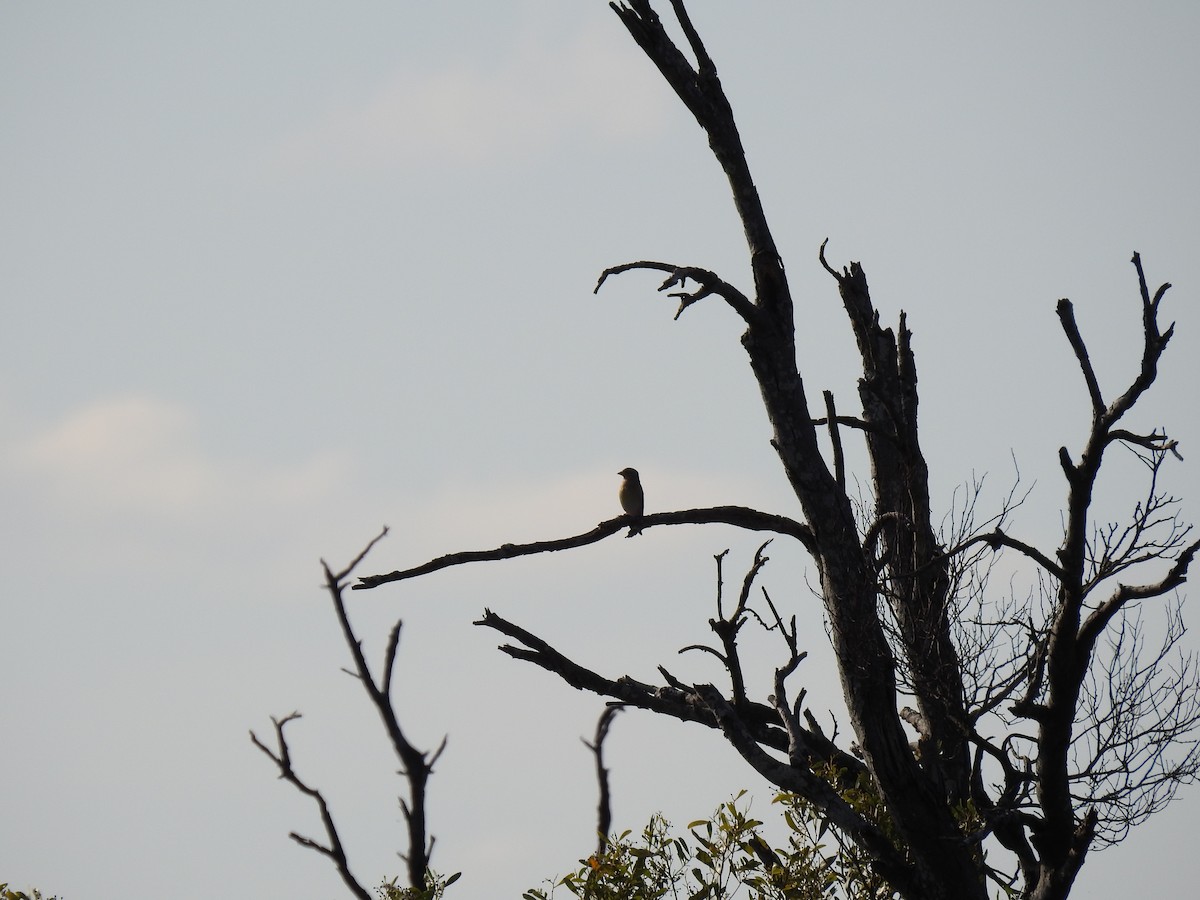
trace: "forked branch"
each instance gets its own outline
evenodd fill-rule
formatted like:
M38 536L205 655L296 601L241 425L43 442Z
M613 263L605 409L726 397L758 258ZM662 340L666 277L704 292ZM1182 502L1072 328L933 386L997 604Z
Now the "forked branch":
M279 777L316 802L325 829L328 843L324 844L294 831L288 836L302 846L315 851L331 860L346 886L358 900L372 900L371 895L358 881L350 870L344 848L327 803L320 791L310 786L301 779L293 768L284 729L287 724L301 717L300 712L294 712L281 719L272 718L276 739L276 749L272 750L251 731L250 736L252 743L275 763L279 770Z
M409 850L401 855L406 862L410 887L416 890L425 890L434 839L428 835L426 812L427 783L434 765L446 747L446 738L431 754L419 750L408 740L400 724L392 698L392 683L402 624L398 620L391 630L387 644L383 676L377 684L363 653L361 640L357 638L348 617L343 596L346 580L372 547L388 533L386 526L349 567L335 574L322 559L327 590L332 600L345 640L354 660L354 675L359 679L381 719L393 749L401 763L401 772L409 784L409 799L399 801L409 835Z
M606 268L599 277L593 293L598 293L609 276L640 269L656 270L669 273L669 277L658 287L659 293L678 286L681 290L667 295L681 300L680 305L674 317L676 321L689 306L709 296L717 296L723 299L747 324L751 324L757 315L757 311L752 302L740 291L709 270L696 267L676 265L657 261L642 260ZM693 291L685 290L689 278L699 286Z
M426 817L426 786L434 764L444 749L446 740L431 755L418 750L407 739L400 725L392 700L392 688L402 623L397 622L391 630L386 649L383 676L377 684L368 666L360 641L355 634L346 611L343 594L346 581L368 553L389 531L385 527L346 567L336 572L322 559L326 590L332 599L342 632L353 659L354 670L346 670L360 681L380 716L409 785L409 799L400 801L409 836L408 851L400 856L406 861L410 888L423 892L428 888L429 860L435 840L428 836ZM371 896L350 872L342 843L322 793L302 782L292 767L289 748L284 735L284 726L301 715L293 713L281 720L272 719L275 727L277 750L272 751L251 731L251 742L275 762L282 777L317 803L326 829L328 844L324 845L294 832L290 836L299 843L330 858L352 893L361 900L368 900Z

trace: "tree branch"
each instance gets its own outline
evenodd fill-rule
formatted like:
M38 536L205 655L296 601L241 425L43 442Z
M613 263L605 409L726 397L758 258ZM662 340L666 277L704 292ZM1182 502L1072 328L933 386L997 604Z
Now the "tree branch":
M1094 610L1084 621L1080 629L1080 641L1086 646L1092 646L1099 634L1118 612L1131 601L1159 597L1183 585L1186 581L1189 568L1200 548L1200 539L1189 545L1175 560L1171 568L1163 578L1156 582L1140 585L1121 584L1106 601Z
M775 334L794 349L794 333L792 327L792 303L782 263L751 175L729 101L725 94L714 64L689 18L681 0L672 0L672 7L697 61L698 68L693 67L684 54L674 43L648 0L630 0L626 3L609 3L630 34L708 135L710 148L728 179L736 209L744 229L754 277L757 309L769 311L778 328Z
M1067 298L1059 299L1056 309L1062 327L1078 361L1085 380L1095 416L1100 416L1106 408L1091 361L1074 316L1073 306Z
M410 790L410 801L399 800L409 835L409 852L400 855L406 860L410 887L422 892L428 888L429 858L435 841L427 835L425 795L427 783L434 763L445 748L446 740L429 756L413 747L404 736L391 700L391 690L402 623L398 621L391 630L387 644L383 676L379 683L374 680L362 649L362 643L354 633L344 603L345 582L374 546L389 533L386 525L346 567L335 573L323 559L321 563L326 582L344 638L354 660L354 671L346 670L362 684L383 722L394 750L400 759ZM278 751L273 753L251 732L251 742L275 761L283 778L317 802L329 840L328 847L294 832L290 836L302 845L330 858L352 893L361 900L368 900L371 896L350 873L342 844L322 793L302 782L292 768L289 749L284 734L284 725L300 716L295 712L282 720L274 720Z
M844 491L846 486L844 455L839 426L840 422L836 414L834 397L831 391L825 390L823 394L827 414L826 421L828 428L833 454L835 480L839 489Z
M1137 271L1143 314L1143 346L1140 370L1124 392L1105 407L1069 300L1058 301L1058 315L1086 380L1093 413L1091 426L1077 464L1063 447L1059 457L1069 485L1063 538L1057 554L1062 570L1046 647L1044 701L1033 705L1031 693L1027 692L1028 710L1036 710L1038 727L1037 796L1043 819L1032 835L1046 879L1059 886L1056 893L1035 893L1036 898L1064 897L1095 835L1100 810L1092 804L1082 826L1076 827L1078 814L1072 793L1069 763L1075 736L1074 727L1081 715L1080 702L1094 661L1096 643L1107 625L1131 599L1159 594L1184 577L1195 550L1184 551L1166 578L1155 584L1138 587L1121 586L1084 620L1086 597L1112 562L1102 555L1093 574L1087 570L1091 556L1089 541L1093 499L1106 447L1130 433L1122 431L1114 438L1115 427L1157 378L1157 366L1174 330L1172 326L1161 332L1157 320L1158 306L1169 285L1165 283L1151 298L1138 253L1131 259ZM1134 542L1144 522L1134 522ZM1164 445L1151 450L1161 455L1169 448Z
M690 292L681 290L667 295L682 300L674 317L676 321L688 307L706 297L713 295L720 297L748 324L752 323L758 314L753 304L743 293L712 272L702 268L645 260L641 260L607 268L601 273L593 292L597 293L610 275L621 274L628 271L646 269L666 272L670 275L658 288L659 293L677 286L684 289L689 278L699 284L699 290Z
M603 746L615 717L625 706L619 703L606 706L598 721L593 742L583 741L584 745L592 752L594 758L599 792L597 812L597 831L598 837L597 856L602 855L607 847L611 824L611 799L608 769L604 766L603 753Z
M345 641L354 661L354 673L363 685L383 724L393 749L402 765L401 771L409 785L409 800L399 802L409 834L409 850L400 856L406 861L410 886L417 891L426 889L429 866L434 840L427 832L426 805L427 784L435 763L446 747L446 737L430 755L414 747L404 734L391 698L391 689L402 624L398 620L390 632L386 650L383 676L377 684L363 653L362 643L355 634L347 613L343 596L345 581L374 545L388 533L386 527L347 568L335 574L325 561L321 561L326 579L326 589L332 600Z
M720 727L713 713L696 695L694 689L660 669L668 683L664 686L645 684L627 676L612 679L599 674L573 661L541 638L485 608L483 617L472 624L491 628L522 645L503 644L498 649L515 659L532 663L556 675L572 687L616 700L626 705L715 729ZM745 727L761 745L786 753L789 748L789 737L774 706L750 701L739 713ZM812 755L822 761L857 774L865 771L861 762L840 749L812 721L804 739Z
M601 522L591 531L564 538L520 544L506 543L492 550L458 552L439 557L418 566L381 575L363 576L351 588L357 590L371 589L387 583L414 578L447 568L473 562L502 560L541 553L572 549L595 543L616 533L628 524L628 517L622 516ZM737 506L716 507L647 514L640 520L643 531L657 525L708 524L726 524L752 531L769 531L793 537L809 550L813 545L812 531L807 526L786 517Z
M1035 562L1054 578L1061 580L1064 576L1062 568L1041 551L1031 545L1012 537L997 527L990 532L976 535L946 551L946 556L961 554L973 546L983 543L995 550L1005 547L1013 549Z
M289 836L300 845L324 855L333 862L338 873L347 887L357 900L372 900L371 894L360 884L350 870L342 843L327 803L320 791L309 786L297 775L291 763L290 752L284 733L284 728L288 723L301 717L297 711L281 719L272 718L278 750L273 751L262 742L251 729L250 736L252 743L275 763L279 770L279 777L293 785L300 792L313 799L317 806L326 831L328 845L323 845L312 839L295 832L290 832Z

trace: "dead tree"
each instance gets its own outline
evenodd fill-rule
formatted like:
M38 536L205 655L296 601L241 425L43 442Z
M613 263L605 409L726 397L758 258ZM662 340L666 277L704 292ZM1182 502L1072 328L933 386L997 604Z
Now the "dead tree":
M335 572L322 560L326 590L331 598L341 630L352 657L355 668L343 670L359 680L380 717L390 744L401 765L400 772L408 782L409 796L399 800L409 839L407 852L400 854L406 864L408 887L423 895L436 878L428 867L435 839L428 832L426 813L427 784L435 763L445 748L445 738L433 753L419 750L409 741L401 727L392 697L393 678L402 625L398 620L392 629L386 647L383 673L377 682L369 667L359 639L352 628L345 605L344 592L349 578L368 553L388 532L385 527L345 569ZM296 842L329 858L352 895L361 900L370 900L372 894L351 871L343 844L324 795L303 781L295 771L284 729L288 723L301 717L297 711L281 719L272 718L276 740L274 750L250 731L251 742L275 763L281 779L290 783L317 804L326 834L327 845L293 831L289 836Z
M713 622L732 687L682 683L663 668L661 685L591 671L524 628L488 610L478 622L510 638L502 651L551 671L567 683L621 703L715 728L770 783L803 797L900 897L927 900L985 900L990 877L1028 900L1066 898L1090 847L1117 839L1197 775L1198 680L1191 660L1176 661L1177 617L1157 651L1147 649L1134 612L1146 601L1170 597L1183 583L1199 545L1157 484L1159 471L1178 450L1165 431L1140 431L1124 422L1157 377L1157 366L1174 332L1159 325L1166 284L1151 293L1138 255L1133 256L1143 316L1138 374L1115 398L1100 386L1069 300L1059 301L1057 313L1085 384L1092 422L1079 450L1058 451L1066 486L1061 543L1047 551L1008 532L1008 506L980 526L967 514L949 534L936 528L927 466L919 439L916 365L905 313L893 327L882 324L861 265L831 266L822 245L818 260L835 282L861 357L857 415L839 415L829 393L815 415L797 362L793 303L782 259L772 236L717 69L680 0L670 2L686 45L676 45L648 0L610 4L626 29L703 129L728 182L744 232L753 283L748 293L701 267L645 259L603 271L596 289L615 274L647 269L666 275L659 289L680 300L677 315L704 299L724 301L746 326L741 338L773 432L772 444L802 511L804 521L735 506L645 514L642 530L684 523L721 522L795 539L811 557L840 673L853 746L838 746L803 705L804 693L789 702L785 683L804 655L778 612L761 620L784 635L786 646L771 698L748 697L738 669L738 632L750 614L745 603ZM1123 446L1140 453L1150 477L1145 498L1123 524L1097 523L1093 501L1104 462ZM623 526L623 516L571 537L446 556L413 568L361 579L355 589L373 588L460 564L578 547L609 538ZM1023 602L994 603L986 590L987 568L999 553L1019 554L1034 568L1045 591ZM842 444L852 433L862 437L869 459L870 508L865 521L847 489ZM874 792L887 814L872 818L845 798L852 784ZM1015 861L1006 873L991 867L983 848L996 843Z

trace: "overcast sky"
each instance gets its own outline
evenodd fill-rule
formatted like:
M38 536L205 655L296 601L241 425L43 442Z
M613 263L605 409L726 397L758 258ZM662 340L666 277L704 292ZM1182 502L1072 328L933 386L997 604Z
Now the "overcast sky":
M653 276L629 274L591 295L603 267L642 257L705 266L749 288L740 227L702 134L602 2L15 2L0 3L0 498L5 579L0 618L0 878L76 900L333 899L344 891L328 862L286 839L290 829L321 837L317 814L249 743L248 729L270 735L270 716L303 711L290 732L296 768L328 797L358 876L370 886L401 871L400 783L378 722L356 682L320 580L319 558L343 566L385 523L392 527L361 571L385 572L447 552L578 533L615 514L619 468L640 468L651 510L738 503L795 515L729 309L702 303L676 321ZM835 265L861 259L884 319L907 312L921 371L923 439L941 509L962 482L987 472L988 502L998 503L1017 473L1034 490L1013 531L1053 552L1063 487L1056 449L1081 445L1087 393L1053 313L1056 299L1070 296L1108 394L1126 386L1140 359L1135 249L1153 282L1172 281L1164 317L1179 324L1156 390L1131 425L1168 428L1184 450L1165 480L1198 517L1200 297L1199 8L1195 3L696 3L689 4L722 74L793 285L805 383L853 405L855 353L833 282L815 261L822 238ZM404 618L398 705L414 742L429 749L450 735L429 794L435 868L466 873L451 895L466 900L513 896L570 867L593 846L595 788L583 737L604 705L496 652L497 636L470 625L486 606L536 632L595 670L653 680L660 662L686 680L718 679L711 657L675 651L707 638L716 554L729 547L727 579L740 577L760 537L695 526L612 540L565 555L469 567L351 597L354 620L376 664L392 620ZM609 750L617 828L639 828L655 809L684 824L746 787L763 817L771 794L714 733L632 712L616 720ZM1200 880L1194 835L1200 792L1192 789L1122 846L1091 859L1078 885L1081 897L1179 896ZM763 584L800 617L812 656L797 677L822 716L841 702L801 554L777 540Z

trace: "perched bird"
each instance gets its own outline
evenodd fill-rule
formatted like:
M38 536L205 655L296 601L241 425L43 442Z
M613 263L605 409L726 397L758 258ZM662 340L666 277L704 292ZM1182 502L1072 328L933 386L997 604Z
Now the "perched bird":
M626 468L617 473L623 477L618 496L622 508L630 520L630 529L626 537L631 537L641 532L641 520L644 509L644 495L638 472L632 468Z

